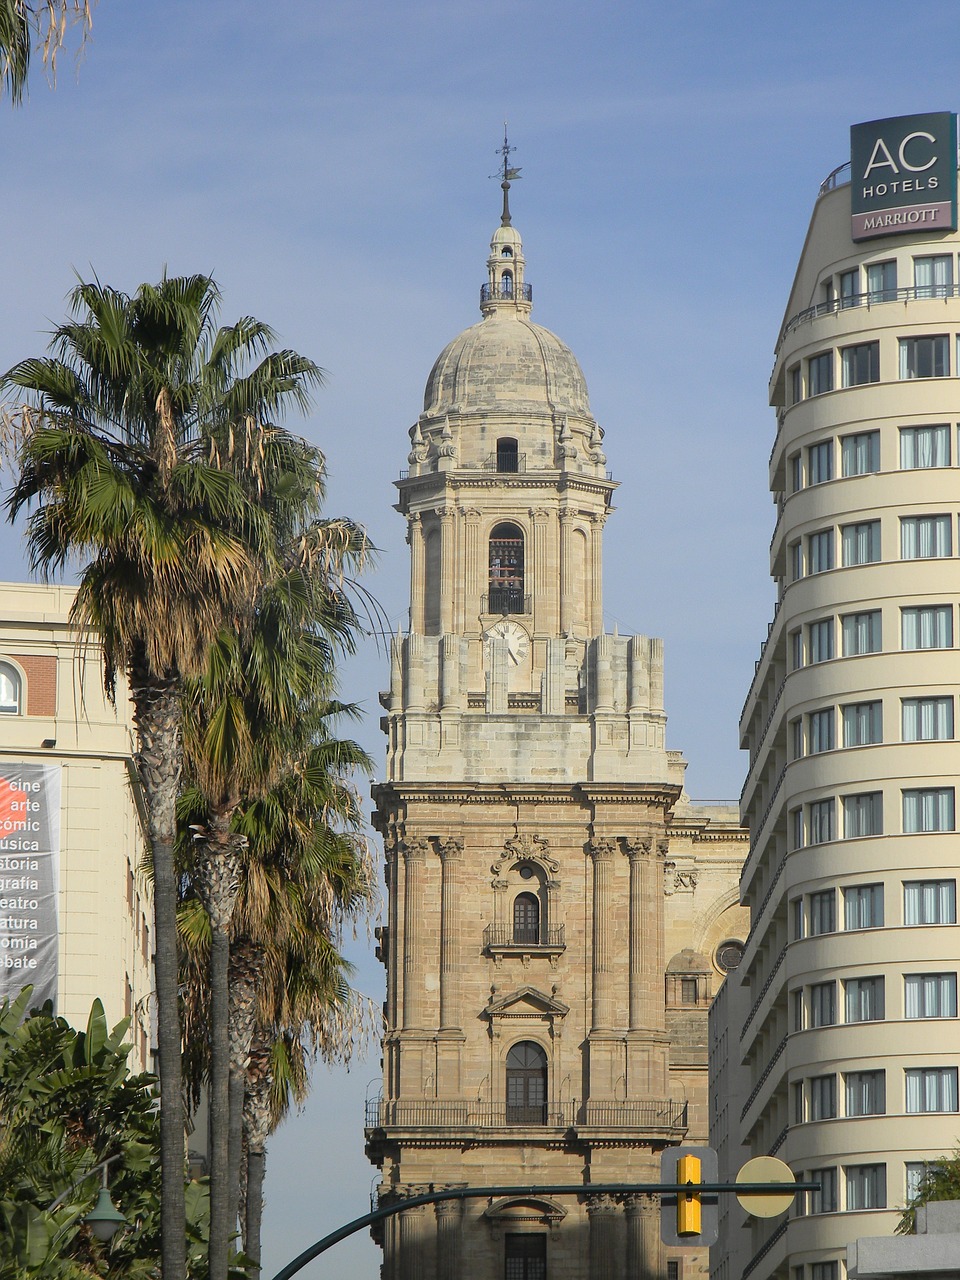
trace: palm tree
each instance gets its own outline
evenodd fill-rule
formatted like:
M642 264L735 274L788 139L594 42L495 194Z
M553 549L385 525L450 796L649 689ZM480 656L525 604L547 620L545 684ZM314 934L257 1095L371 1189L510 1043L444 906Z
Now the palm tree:
M333 1022L345 1029L339 1047L348 1050L356 1012L364 1007L345 986L345 965L337 950L342 921L367 914L375 895L375 879L365 845L357 833L362 821L357 795L347 780L352 769L369 767L369 759L356 744L331 737L329 720L350 709L332 703L307 709L301 722L286 729L291 753L286 771L268 792L244 804L234 815L234 829L245 842L229 948L231 1081L231 1120L235 1123L250 1115L252 1084L270 1093L274 1074L263 1067L274 1059L276 1042L292 1024L299 1046L301 1030L309 1024L332 1055L334 1051ZM200 1047L212 1039L212 995L204 979L206 958L212 944L213 926L197 892L191 892L181 909L181 933L185 943L182 974L194 1048L189 1065L195 1085L212 1074L212 1065ZM186 791L181 800L181 817L189 827L200 826L205 813L205 799L199 791ZM264 1126L258 1122L255 1142L246 1149L254 1154L254 1188L262 1185ZM245 1249L252 1257L259 1256L259 1227L245 1231ZM239 1159L238 1132L230 1146L231 1164Z
M286 539L284 572L264 584L250 612L233 632L221 632L211 646L204 672L186 687L184 736L187 771L204 800L189 824L194 844L191 877L209 920L210 1063L209 1080L211 1183L211 1280L226 1280L229 1240L235 1221L242 1110L242 1079L235 1062L234 1141L231 1155L229 984L230 928L238 892L245 837L233 828L234 814L269 789L287 762L292 749L303 742L303 728L332 693L336 654L353 649L358 618L343 588L345 572L360 569L369 549L365 535L348 521L315 521L297 528L298 507L289 483L280 488L284 498L265 497L277 540Z
M34 40L38 43L45 64L54 74L57 55L64 43L69 22L78 23L82 26L81 47L92 25L92 0L0 0L0 92L7 89L15 106L23 99Z
M26 530L33 567L46 577L79 560L80 580L71 615L82 635L96 635L103 648L106 688L113 697L119 672L126 675L138 738L137 763L145 801L153 873L160 1080L164 1280L182 1280L184 1272L184 1117L181 1088L175 872L176 802L181 776L181 704L183 679L201 673L211 641L247 611L262 577L274 573L275 547L263 497L300 451L274 422L290 403L302 409L322 375L314 363L292 352L268 353L273 334L266 325L249 318L217 328L219 293L213 279L199 274L142 286L131 296L95 283L78 285L70 297L74 318L54 331L51 356L24 360L0 379L0 391L28 391L29 399L9 415L19 435L19 477L7 501L10 518L35 502Z

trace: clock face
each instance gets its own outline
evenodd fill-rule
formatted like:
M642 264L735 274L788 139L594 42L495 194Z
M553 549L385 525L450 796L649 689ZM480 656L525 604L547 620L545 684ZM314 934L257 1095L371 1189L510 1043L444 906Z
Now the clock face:
M507 621L501 621L490 627L485 634L487 639L497 638L506 641L508 656L515 666L519 666L528 656L530 649L530 640L525 630L519 624Z

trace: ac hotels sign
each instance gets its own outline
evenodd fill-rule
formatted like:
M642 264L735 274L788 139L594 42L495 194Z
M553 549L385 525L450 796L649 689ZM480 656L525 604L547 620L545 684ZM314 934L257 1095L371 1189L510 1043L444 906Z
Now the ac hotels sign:
M952 113L930 113L880 120L851 126L851 234L854 241L921 230L944 231L957 229L957 116Z

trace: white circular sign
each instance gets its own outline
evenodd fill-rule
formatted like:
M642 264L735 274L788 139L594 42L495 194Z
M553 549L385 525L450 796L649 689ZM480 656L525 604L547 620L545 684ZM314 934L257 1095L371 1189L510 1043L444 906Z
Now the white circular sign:
M773 1156L760 1156L750 1160L739 1170L735 1182L740 1183L796 1183L793 1172L786 1163ZM792 1191L788 1194L780 1195L773 1193L755 1193L737 1194L736 1198L744 1210L753 1216L762 1218L771 1217L787 1212L794 1201L796 1195Z

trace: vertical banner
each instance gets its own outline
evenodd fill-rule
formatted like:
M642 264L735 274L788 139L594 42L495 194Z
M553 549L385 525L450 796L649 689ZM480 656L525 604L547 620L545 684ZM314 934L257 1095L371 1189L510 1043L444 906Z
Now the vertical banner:
M56 1006L58 971L58 896L59 884L61 767L0 760L0 998L15 997L28 983L34 986L33 1002L38 1006L49 998Z

